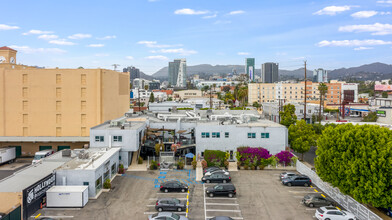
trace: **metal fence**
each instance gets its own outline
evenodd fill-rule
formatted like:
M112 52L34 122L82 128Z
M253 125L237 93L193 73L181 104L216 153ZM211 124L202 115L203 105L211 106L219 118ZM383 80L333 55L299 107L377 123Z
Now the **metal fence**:
M331 186L330 184L323 181L320 178L316 173L316 172L299 161L296 161L296 167L297 171L311 178L312 182L329 196L341 205L342 207L356 215L357 218L361 220L382 220L382 219L363 205L358 202L351 197L347 195L341 193L339 189Z

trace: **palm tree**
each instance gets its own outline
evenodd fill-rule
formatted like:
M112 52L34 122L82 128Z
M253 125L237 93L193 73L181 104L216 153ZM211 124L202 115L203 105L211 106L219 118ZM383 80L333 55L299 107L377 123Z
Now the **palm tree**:
M325 95L328 91L328 86L324 83L320 83L318 87L319 92L320 96L320 100L319 117L319 123L321 123L321 112L322 104L324 107L324 103Z
M243 108L245 105L245 101L248 95L248 88L246 87L241 87L238 92L238 98L241 99L241 104Z

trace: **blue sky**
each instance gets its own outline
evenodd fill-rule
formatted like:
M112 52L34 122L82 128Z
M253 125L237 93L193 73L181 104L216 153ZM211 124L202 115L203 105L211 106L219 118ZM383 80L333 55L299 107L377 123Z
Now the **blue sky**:
M320 68L330 69L355 66L375 62L391 63L392 55L392 0L351 0L321 1L291 0L124 0L111 1L49 0L21 1L16 0L2 3L0 23L0 46L11 46L18 51L17 63L49 67L74 68L81 66L88 68L99 67L113 69L112 64L120 64L120 69L132 65L137 67L147 74L151 74L167 65L168 61L177 58L187 58L187 65L206 64L243 64L246 57L256 57L256 67L259 68L263 62L278 62L281 69L295 69L303 66L303 60L307 60L309 68Z

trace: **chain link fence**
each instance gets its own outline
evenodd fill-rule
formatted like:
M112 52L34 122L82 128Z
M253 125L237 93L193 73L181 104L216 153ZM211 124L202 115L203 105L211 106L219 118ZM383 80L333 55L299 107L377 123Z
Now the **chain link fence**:
M363 220L382 220L382 219L363 205L358 202L351 197L347 195L341 193L339 189L331 186L330 184L323 181L320 178L316 173L316 172L299 161L296 161L296 167L297 171L309 177L315 185L323 191L347 210L353 213L358 219Z

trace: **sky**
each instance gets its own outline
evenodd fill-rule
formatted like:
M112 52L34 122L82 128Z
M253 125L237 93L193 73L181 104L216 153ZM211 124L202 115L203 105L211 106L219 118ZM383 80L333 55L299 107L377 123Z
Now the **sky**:
M117 0L110 1L92 0L23 0L15 0L1 4L0 29L0 46L8 46L18 51L17 62L22 64L47 67L74 68L81 66L85 68L102 68L113 69L113 64L119 64L118 70L128 66L135 66L147 74L151 74L168 65L169 61L178 58L187 58L187 65L208 64L216 65L237 64L244 64L247 57L256 58L256 69L264 62L278 62L281 69L295 69L303 67L303 61L307 60L308 69L317 68L331 69L357 66L375 62L392 63L392 0L337 0L333 1L281 0Z

